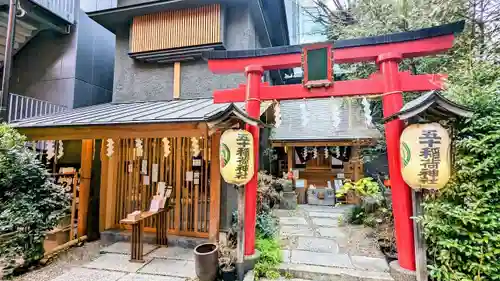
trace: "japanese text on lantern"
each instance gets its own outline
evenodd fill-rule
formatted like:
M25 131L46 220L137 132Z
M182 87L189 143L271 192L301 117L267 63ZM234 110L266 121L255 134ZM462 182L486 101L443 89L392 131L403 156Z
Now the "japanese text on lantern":
M236 141L238 145L238 148L236 153L238 158L237 162L236 171L236 178L240 179L245 178L248 176L248 163L250 150L249 147L250 142L249 140L249 136L246 134L238 134Z
M451 142L448 132L438 123L427 123L423 124L413 124L404 129L400 139L402 176L406 183L414 189L438 189L444 187L449 179L451 170L451 161L450 152Z
M420 164L419 181L423 184L436 184L439 178L440 151L441 138L436 130L422 130L422 134L419 138L419 143L422 145L420 151Z

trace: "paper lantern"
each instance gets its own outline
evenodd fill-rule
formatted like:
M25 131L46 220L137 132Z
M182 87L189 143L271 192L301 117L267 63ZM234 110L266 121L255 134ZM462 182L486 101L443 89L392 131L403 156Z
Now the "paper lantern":
M238 185L243 185L249 182L254 174L254 160L253 137L248 131L242 130L227 130L222 134L220 142L220 168L222 176L227 183Z
M402 174L403 178L408 185L415 189L439 189L445 186L450 177L451 169L451 157L450 153L451 141L448 132L439 123L429 123L427 124L416 124L408 126L403 132L400 139L401 159Z

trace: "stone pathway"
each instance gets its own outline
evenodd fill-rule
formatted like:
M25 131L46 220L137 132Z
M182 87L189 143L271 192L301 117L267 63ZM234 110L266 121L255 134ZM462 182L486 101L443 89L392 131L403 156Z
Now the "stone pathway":
M130 244L126 242L118 242L101 250L101 255L96 259L88 263L71 268L69 271L51 280L54 281L180 281L195 280L196 276L195 272L193 250L184 248L177 247L159 248L155 246L146 244L144 245L145 263L135 263L129 262L130 256Z
M303 205L299 205L298 210L275 210L275 214L280 218L280 236L282 240L283 258L282 271L287 272L293 277L318 281L323 280L365 280L375 281L384 280L393 280L388 273L389 269L387 262L377 247L377 243L370 237L371 229L361 226L348 225L343 222L343 216L350 210L351 206L340 206L336 207Z

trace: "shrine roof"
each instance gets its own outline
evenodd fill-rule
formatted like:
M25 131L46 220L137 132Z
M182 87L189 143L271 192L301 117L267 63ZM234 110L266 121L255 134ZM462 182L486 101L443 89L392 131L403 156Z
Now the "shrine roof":
M26 128L64 127L73 126L112 125L135 124L168 123L199 122L211 122L219 120L222 118L227 118L229 114L233 113L241 119L250 118L246 121L253 122L261 122L246 116L244 103L224 104L214 104L212 99L178 99L180 100L160 101L153 101L122 103L108 103L74 109L54 114L25 119L19 121L11 124L13 127ZM268 110L265 103L261 108L262 111Z
M428 28L426 28L404 32L376 36L348 39L335 41L331 41L334 49L351 48L357 47L378 45L411 41L435 37L460 33L464 28L464 21L460 21L452 23ZM265 56L292 54L300 54L304 46L308 44L298 45L280 46L249 50L232 50L228 51L220 50L215 50L204 52L202 56L206 59L218 60L216 59L230 59L247 58Z
M384 119L384 123L397 118L401 120L406 120L412 118L431 119L429 120L454 118L459 117L468 118L472 117L473 113L471 110L448 99L441 95L439 91L430 91L407 103L402 107L400 111Z
M362 108L358 100L352 99L336 99L341 103L338 118L340 118L340 124L336 129L332 126L334 118L332 112L332 103L331 99L305 99L306 111L308 114L309 122L304 126L302 123L302 114L301 105L305 100L286 100L280 102L280 107L282 123L278 128L273 129L273 133L270 138L274 141L318 141L341 140L371 139L381 137L380 132L372 126L367 126Z

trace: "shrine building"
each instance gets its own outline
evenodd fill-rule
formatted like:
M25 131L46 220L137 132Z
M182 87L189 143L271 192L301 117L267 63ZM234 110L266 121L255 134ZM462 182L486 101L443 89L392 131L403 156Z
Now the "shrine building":
M168 191L170 208L164 223L159 224L151 218L145 219L144 230L148 233L167 233L172 237L192 237L195 244L201 239L217 240L220 232L231 226L231 214L236 208L236 190L221 179L220 170L219 139L224 130L249 125L260 134L259 167L266 166L263 150L272 146L277 152L278 175L293 170L310 184L323 187L337 178L356 180L363 177L363 166L360 160L360 149L373 144L380 134L372 125L369 101L358 94L381 94L387 90L380 75L357 81L336 81L327 89L308 89L302 85L287 85L285 75L300 64L301 45L289 45L287 21L283 0L251 0L173 1L120 0L109 2L110 6L95 5L100 9L87 12L91 18L116 35L115 61L112 102L69 110L63 112L18 121L12 125L25 135L56 178L72 174L73 194L72 212L67 228L73 238L120 240L130 236L130 227L122 222L132 212L149 210L154 195L161 189ZM398 44L425 41L423 53L434 53L446 50L451 43L438 41L452 36L464 23L382 36L344 40L326 44L332 49L339 64L375 59L382 48L398 48ZM398 91L420 91L441 88L439 75L412 75L395 70L396 75L404 82ZM260 75L253 81L262 98L252 112L245 106L247 77L246 66L257 60L263 66L252 70ZM286 95L286 99L276 102L276 95ZM79 98L87 98L85 92ZM305 95L312 97L296 99Z

